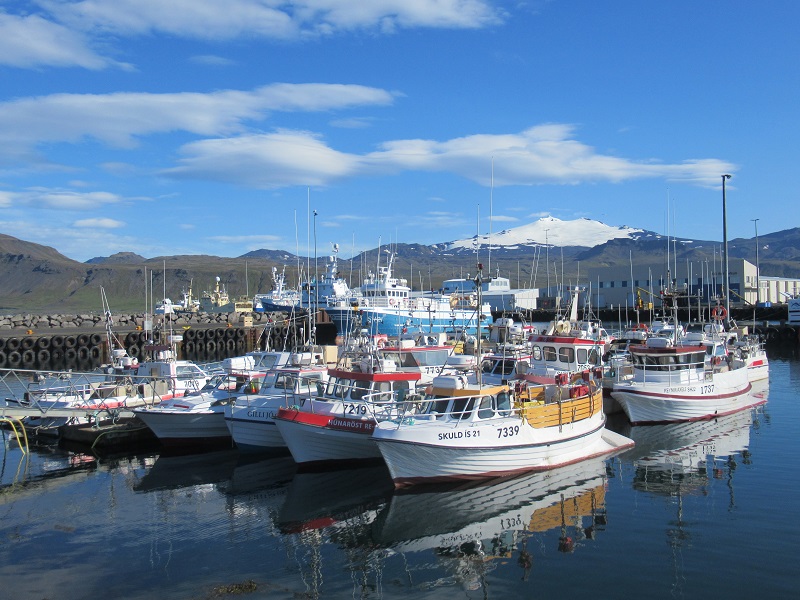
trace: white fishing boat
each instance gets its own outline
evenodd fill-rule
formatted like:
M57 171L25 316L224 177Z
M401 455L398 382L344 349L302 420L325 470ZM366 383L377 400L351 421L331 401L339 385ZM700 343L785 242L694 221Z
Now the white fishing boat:
M324 385L328 377L328 369L322 353L314 350L293 353L287 363L266 373L256 394L241 396L224 407L224 418L225 424L237 447L242 451L280 453L288 452L287 446L275 423L275 416L281 407L303 405L307 398L318 393L319 387Z
M614 382L610 395L618 402L633 424L663 423L709 419L743 410L754 405L753 397L749 394L751 387L746 361L728 343L727 337L710 335L704 332L679 336L675 327L672 337L651 336L642 344L629 346L633 371L631 378ZM661 292L666 306L672 308L677 323L678 290L668 289Z
M391 339L384 335L372 337L363 332L357 336L344 341L336 367L328 371L329 378L324 390L298 405L280 409L275 417L277 428L298 463L328 463L381 458L370 436L376 422L413 409L413 398L421 394L422 389L442 372L455 372L476 366L475 357L455 355L453 346L444 345L445 334L420 335L415 339Z
M201 447L206 448L232 446L231 436L225 422L224 413L225 407L241 396L256 394L266 373L260 372L225 372L212 377L207 384L197 393L169 399L153 405L133 409L134 414L152 430L163 447Z
M303 464L342 464L349 461L380 460L380 454L370 436L378 421L394 417L406 407L406 397L410 402L422 378L421 371L414 369L408 371L398 370L392 362L382 360L375 347L370 352L356 351L344 353L335 368L329 370L327 383L323 392L307 400L302 406L281 407L275 416L275 423L296 462Z
M397 486L439 481L483 479L551 469L591 457L604 455L632 445L630 440L606 429L601 387L588 370L574 381L565 374L558 375L554 384L545 384L523 379L515 383L514 388L504 385L486 386L463 375L446 375L436 379L423 400L416 400L420 408L415 414L377 423L373 436Z
M396 336L402 333L439 333L458 329L474 335L479 329L488 325L491 319L491 309L487 303L478 304L476 294L413 296L406 279L395 277L393 273L394 253L389 253L387 265L378 267L378 273L369 273L360 286L361 297L352 299L347 305L323 306L341 334L366 328L370 335L381 335Z

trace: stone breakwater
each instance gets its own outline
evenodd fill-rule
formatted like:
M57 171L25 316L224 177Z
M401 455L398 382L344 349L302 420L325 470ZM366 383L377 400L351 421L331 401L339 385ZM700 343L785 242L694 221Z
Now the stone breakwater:
M106 325L106 317L102 314L89 313L69 315L65 314L38 315L23 313L11 315L0 316L0 330L32 330L38 333L45 333L49 330L72 329L104 329ZM286 315L279 313L189 313L167 315L168 322L178 326L204 326L209 327L233 325L245 325L247 318L252 319L252 326L285 320ZM115 329L126 330L144 327L146 317L144 313L134 314L112 315L112 325ZM164 323L164 315L155 315L153 324Z

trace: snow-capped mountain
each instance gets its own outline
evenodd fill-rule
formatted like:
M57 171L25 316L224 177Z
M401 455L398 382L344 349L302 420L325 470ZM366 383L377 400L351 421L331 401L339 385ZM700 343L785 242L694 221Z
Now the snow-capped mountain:
M488 234L442 244L443 249L457 252L463 249L474 250L476 246L488 248L490 240L493 249L501 247L507 250L519 249L525 247L548 245L552 247L578 247L591 248L615 239L638 239L644 236L650 236L652 233L626 226L614 227L601 222L584 218L568 221L564 221L554 217L544 217L532 223Z

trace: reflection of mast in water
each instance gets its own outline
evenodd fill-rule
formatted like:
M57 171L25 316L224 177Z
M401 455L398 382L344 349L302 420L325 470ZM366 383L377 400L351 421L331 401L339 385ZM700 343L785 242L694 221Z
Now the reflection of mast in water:
M637 444L626 456L634 459L635 473L633 484L634 489L648 493L673 498L677 503L677 512L674 520L670 521L665 533L671 550L674 572L673 595L682 595L683 575L683 549L691 544L690 522L684 518L684 498L693 495L706 497L715 480L725 479L729 497L728 509L732 510L736 507L733 478L738 456L746 464L750 463L749 442L750 430L758 411L747 410L712 420L662 425L632 427L628 434Z
M295 559L301 579L306 588L305 597L313 599L320 598L323 580L322 573L321 548L323 542L320 530L309 529L301 532L298 537L299 544L293 545Z

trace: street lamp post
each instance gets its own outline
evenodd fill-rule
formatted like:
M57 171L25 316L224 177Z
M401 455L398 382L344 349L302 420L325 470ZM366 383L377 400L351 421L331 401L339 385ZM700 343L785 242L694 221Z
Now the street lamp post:
M548 233L549 229L545 229L546 241L546 254L547 276L547 295L549 298L550 290L549 261L549 248Z
M756 251L756 306L760 301L760 279L759 256L759 245L758 234L757 221L761 219L756 218L755 219L751 219L754 223L755 229Z
M724 305L726 316L726 326L730 318L730 305L729 282L729 259L728 254L727 231L726 198L726 181L732 177L730 174L722 174L722 193L723 215L723 227L724 275L724 284L725 290Z

